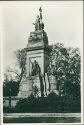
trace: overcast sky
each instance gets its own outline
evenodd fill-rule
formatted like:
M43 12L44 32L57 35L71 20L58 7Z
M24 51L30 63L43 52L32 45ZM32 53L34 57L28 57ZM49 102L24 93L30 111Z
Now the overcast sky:
M82 1L55 1L49 2L51 1L43 2L36 1L28 2L29 1L22 2L18 1L20 2L8 2L2 3L2 8L3 26L3 47L4 54L3 52L4 62L4 67L6 67L8 65L13 65L15 59L14 52L15 51L19 49L21 49L27 46L28 40L28 39L30 32L34 31L34 26L31 24L35 22L36 17L39 12L39 7L42 6L43 12L43 21L45 25L45 30L47 33L49 41L49 44L53 44L59 42L64 43L66 47L67 46L79 47L81 51L82 49L83 27L83 12Z

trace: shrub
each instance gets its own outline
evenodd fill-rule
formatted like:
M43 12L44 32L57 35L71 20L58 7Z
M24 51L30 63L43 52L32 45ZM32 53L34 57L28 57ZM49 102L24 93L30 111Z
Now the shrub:
M46 97L40 97L34 98L36 97L31 96L25 99L20 100L17 104L15 108L16 110L14 111L19 112L40 112L38 113L43 112L80 112L80 101L78 100L74 100L70 99L72 100L65 98L67 97L60 97L56 95L56 94L52 92L53 93L51 93Z

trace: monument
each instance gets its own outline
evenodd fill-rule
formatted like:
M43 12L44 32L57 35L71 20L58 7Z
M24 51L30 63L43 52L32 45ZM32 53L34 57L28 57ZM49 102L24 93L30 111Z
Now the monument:
M39 16L38 14L35 22L34 24L33 22L34 28L35 26L35 31L31 32L30 33L30 37L29 35L28 41L27 48L25 48L27 53L27 57L26 68L27 73L26 78L23 78L21 82L19 91L18 96L19 97L25 98L26 97L31 96L29 95L34 94L35 88L36 86L38 90L38 96L47 96L50 91L50 84L47 74L47 69L49 61L48 62L49 58L49 53L51 52L51 48L48 44L48 38L47 34L44 30L44 24L42 20L43 16L42 18L42 10L40 6L39 12Z
M20 99L29 97L32 93L35 97L40 97L44 96L45 97L51 92L56 92L54 93L59 94L59 93L57 89L56 80L55 76L51 75L50 76L47 74L47 70L49 65L49 55L51 51L52 50L50 45L48 45L48 38L47 34L44 30L44 24L42 20L42 10L40 6L39 12L39 16L38 14L35 23L33 23L35 30L32 32L30 32L30 35L28 39L28 43L26 48L23 48L26 50L27 54L26 68L25 73L26 71L26 76L22 78L19 88L19 91L18 96L14 97L11 98L12 107L15 107L17 103ZM5 98L4 105L5 106L7 107L9 103L9 99L7 98Z

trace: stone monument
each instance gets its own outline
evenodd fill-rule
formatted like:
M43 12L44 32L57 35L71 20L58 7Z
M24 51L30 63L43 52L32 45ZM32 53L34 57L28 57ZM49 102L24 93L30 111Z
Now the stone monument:
M42 10L40 6L39 12L39 16L38 14L35 22L34 24L33 22L34 28L35 26L35 31L31 32L30 31L30 35L28 39L28 43L27 48L25 48L27 52L27 60L26 65L27 75L25 79L23 78L20 85L20 89L18 95L18 97L22 97L24 98L29 96L34 93L34 89L35 85L37 87L39 92L38 96L46 96L49 91L49 86L48 79L44 76L48 76L46 74L49 61L48 62L49 58L49 54L51 50L50 46L48 44L48 37L45 31L44 30L44 24L42 20Z
M30 37L29 35L28 41L27 48L25 48L25 49L27 53L26 70L25 69L26 75L26 76L22 78L22 80L20 84L18 96L14 98L14 96L11 101L12 101L12 107L16 107L15 106L20 99L29 97L32 93L35 97L47 96L50 92L54 92L58 95L59 95L59 91L57 89L56 80L55 76L52 75L48 76L47 71L49 60L49 54L51 51L51 46L48 45L48 38L47 34L44 30L44 24L42 20L42 10L40 6L39 12L39 16L38 14L35 23L33 23L34 27L35 27L35 31L31 32L30 33ZM8 105L8 98L6 98L5 101L4 105L7 107Z

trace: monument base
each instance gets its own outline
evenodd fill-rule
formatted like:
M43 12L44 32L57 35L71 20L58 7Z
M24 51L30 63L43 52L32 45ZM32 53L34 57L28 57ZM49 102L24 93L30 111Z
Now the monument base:
M40 85L40 80L39 75L34 75L36 76L31 76L27 77L21 81L20 87L19 90L18 97L22 98L26 98L30 96L32 93L33 95L36 94L39 96L41 96ZM35 89L36 89L36 90L35 91ZM36 91L37 91L37 92L36 93Z

